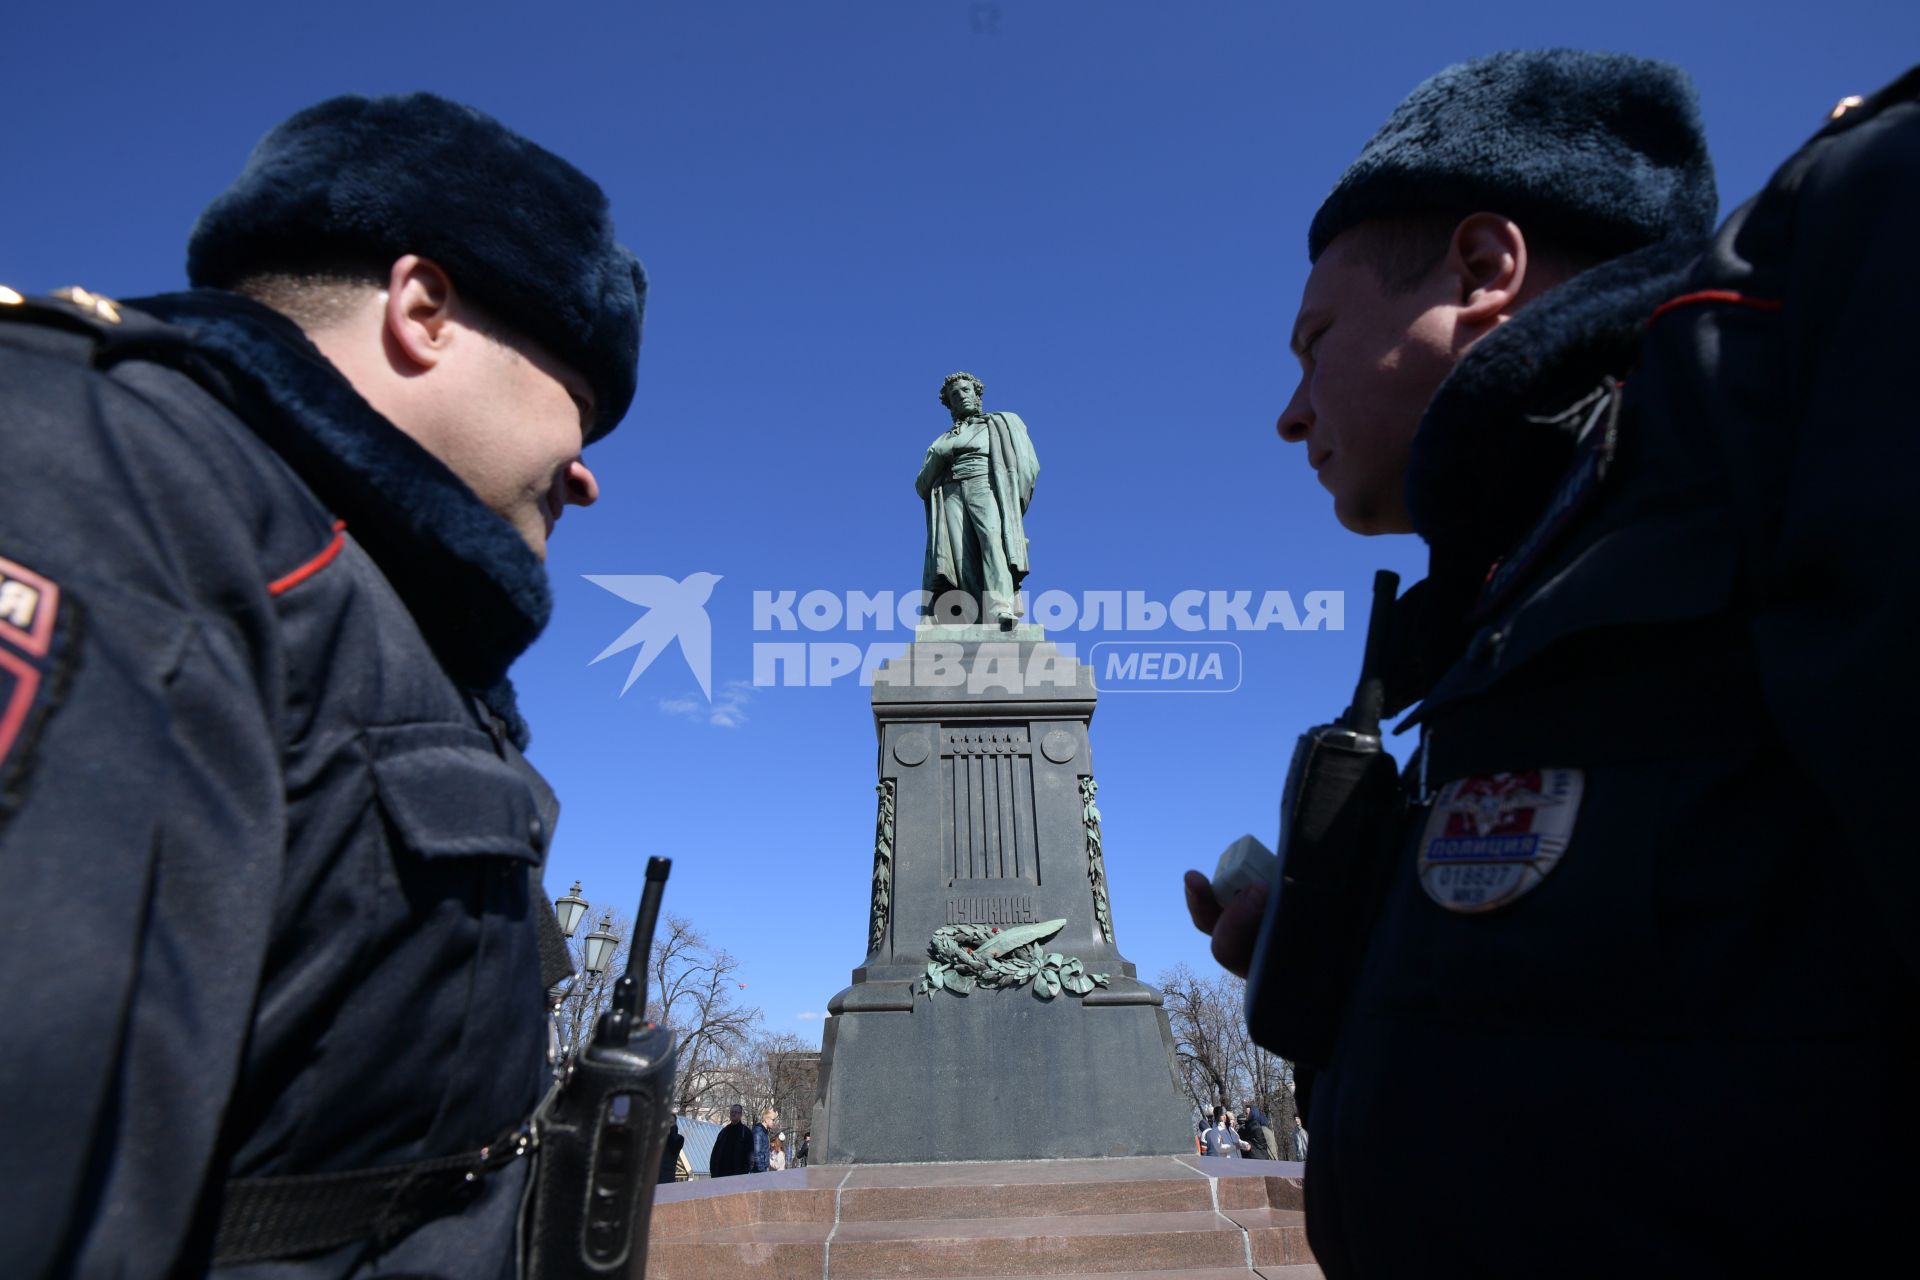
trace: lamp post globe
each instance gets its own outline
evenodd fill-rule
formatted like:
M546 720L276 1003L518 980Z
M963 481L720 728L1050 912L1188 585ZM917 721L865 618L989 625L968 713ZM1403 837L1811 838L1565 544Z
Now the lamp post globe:
M590 977L597 977L605 971L619 942L618 936L612 932L612 914L609 910L596 931L586 937L582 966Z
M573 937L579 923L589 909L589 902L580 896L582 885L576 880L567 894L555 901L555 908L562 934L569 940Z

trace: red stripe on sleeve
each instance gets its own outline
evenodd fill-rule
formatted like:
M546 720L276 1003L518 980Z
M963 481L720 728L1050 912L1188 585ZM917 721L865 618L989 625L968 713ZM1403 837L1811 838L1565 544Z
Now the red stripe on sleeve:
M1709 289L1683 294L1669 299L1658 306L1649 318L1649 324L1668 312L1684 306L1708 303L1724 303L1768 312L1779 311L1783 305L1782 300L1751 297L1732 290Z
M314 557L283 576L269 583L268 588L270 594L277 597L308 579L324 568L335 559L344 546L344 531L346 526L344 520L336 520L333 525L333 537L326 547Z

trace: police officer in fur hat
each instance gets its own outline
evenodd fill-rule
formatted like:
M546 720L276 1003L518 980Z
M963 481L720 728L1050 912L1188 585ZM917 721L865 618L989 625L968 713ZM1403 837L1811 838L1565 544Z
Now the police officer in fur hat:
M276 127L191 233L188 291L124 304L79 288L36 300L0 289L0 447L10 482L0 514L0 920L0 1022L8 1037L0 1249L11 1275L510 1277L527 1162L515 1137L546 1085L546 992L569 968L539 877L556 818L554 795L520 755L528 739L506 672L548 620L544 550L562 513L599 496L581 451L620 422L633 395L645 284L639 262L615 240L604 193L572 166L471 108L421 94L322 102Z
M1307 1220L1312 1247L1329 1276L1767 1275L1786 1265L1857 1275L1892 1252L1915 1187L1920 864L1912 855L1905 742L1916 712L1912 477L1920 471L1909 367L1920 286L1920 70L1868 99L1853 99L1715 236L1712 177L1690 86L1674 67L1620 56L1559 51L1503 54L1440 72L1401 103L1317 212L1292 345L1302 376L1278 421L1355 533L1417 532L1430 548L1430 574L1393 606L1386 694L1422 735L1400 796L1345 853L1356 868L1378 858L1380 892L1326 1055L1309 1061ZM1245 974L1289 887L1249 889L1224 905L1190 872L1188 905L1224 965ZM1775 1136L1780 1098L1821 1096L1821 1121L1787 1163ZM1271 1013L1302 974L1252 973L1251 1015Z

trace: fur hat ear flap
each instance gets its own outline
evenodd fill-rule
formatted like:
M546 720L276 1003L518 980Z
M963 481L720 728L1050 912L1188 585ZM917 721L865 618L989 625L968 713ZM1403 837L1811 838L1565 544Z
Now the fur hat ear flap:
M646 287L645 272L631 251L616 241L604 191L577 168L474 109L428 93L370 98L347 94L297 112L265 136L233 184L201 213L188 244L188 277L196 287L228 287L250 275L362 264L379 268L410 252L444 266L460 289L514 331L541 344L590 381L598 412L589 437L603 436L626 414L634 393Z

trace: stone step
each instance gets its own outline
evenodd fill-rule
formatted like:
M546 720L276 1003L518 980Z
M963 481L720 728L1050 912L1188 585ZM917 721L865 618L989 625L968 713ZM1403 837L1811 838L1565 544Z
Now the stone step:
M748 1224L713 1232L651 1239L646 1270L649 1280L733 1280L737 1277L806 1278L824 1276L825 1244L833 1224L765 1222Z
M1094 1181L1021 1184L985 1184L933 1187L893 1188L848 1188L841 1194L840 1213L841 1222L998 1217L1066 1217L1212 1210L1214 1204L1208 1181L1197 1179L1143 1179L1116 1183Z
M723 1280L727 1277L823 1276L827 1280L1000 1278L1150 1276L1155 1280L1308 1279L1318 1275L1305 1239L1298 1166L1193 1157L1157 1157L1098 1161L1046 1161L904 1166L824 1167L661 1188L656 1201L648 1273L655 1280Z
M1015 1277L1104 1275L1223 1269L1245 1278L1250 1251L1254 1266L1277 1266L1311 1261L1298 1211L1259 1209L1218 1213L1211 1210L1029 1218L1011 1217L822 1223L762 1222L653 1241L648 1271L657 1280L719 1280L723 1277L825 1275L830 1280L877 1280L884 1277Z
M1030 1217L1211 1210L1215 1205L1208 1175L1174 1159L1161 1157L1112 1159L904 1166L866 1166L853 1169L839 1187L839 1215L842 1222L902 1219L956 1219L993 1216Z
M830 1244L827 1275L833 1280L856 1280L933 1275L980 1277L1084 1275L1112 1272L1231 1267L1247 1264L1247 1236L1237 1224L1211 1210L1154 1212L1030 1218L1012 1217L849 1223L842 1221Z
M1314 1259L1306 1237L1303 1212L1294 1209L1248 1208L1223 1210L1224 1214L1246 1231L1249 1248L1254 1266L1262 1268L1314 1263Z
M1230 1268L1185 1268L1174 1270L1085 1273L1047 1277L1039 1276L1001 1277L997 1280L1088 1280L1096 1275L1099 1280L1325 1280L1321 1271L1314 1263L1259 1268L1249 1271L1244 1265ZM938 1276L934 1277L916 1277L915 1280L969 1280L965 1277Z

